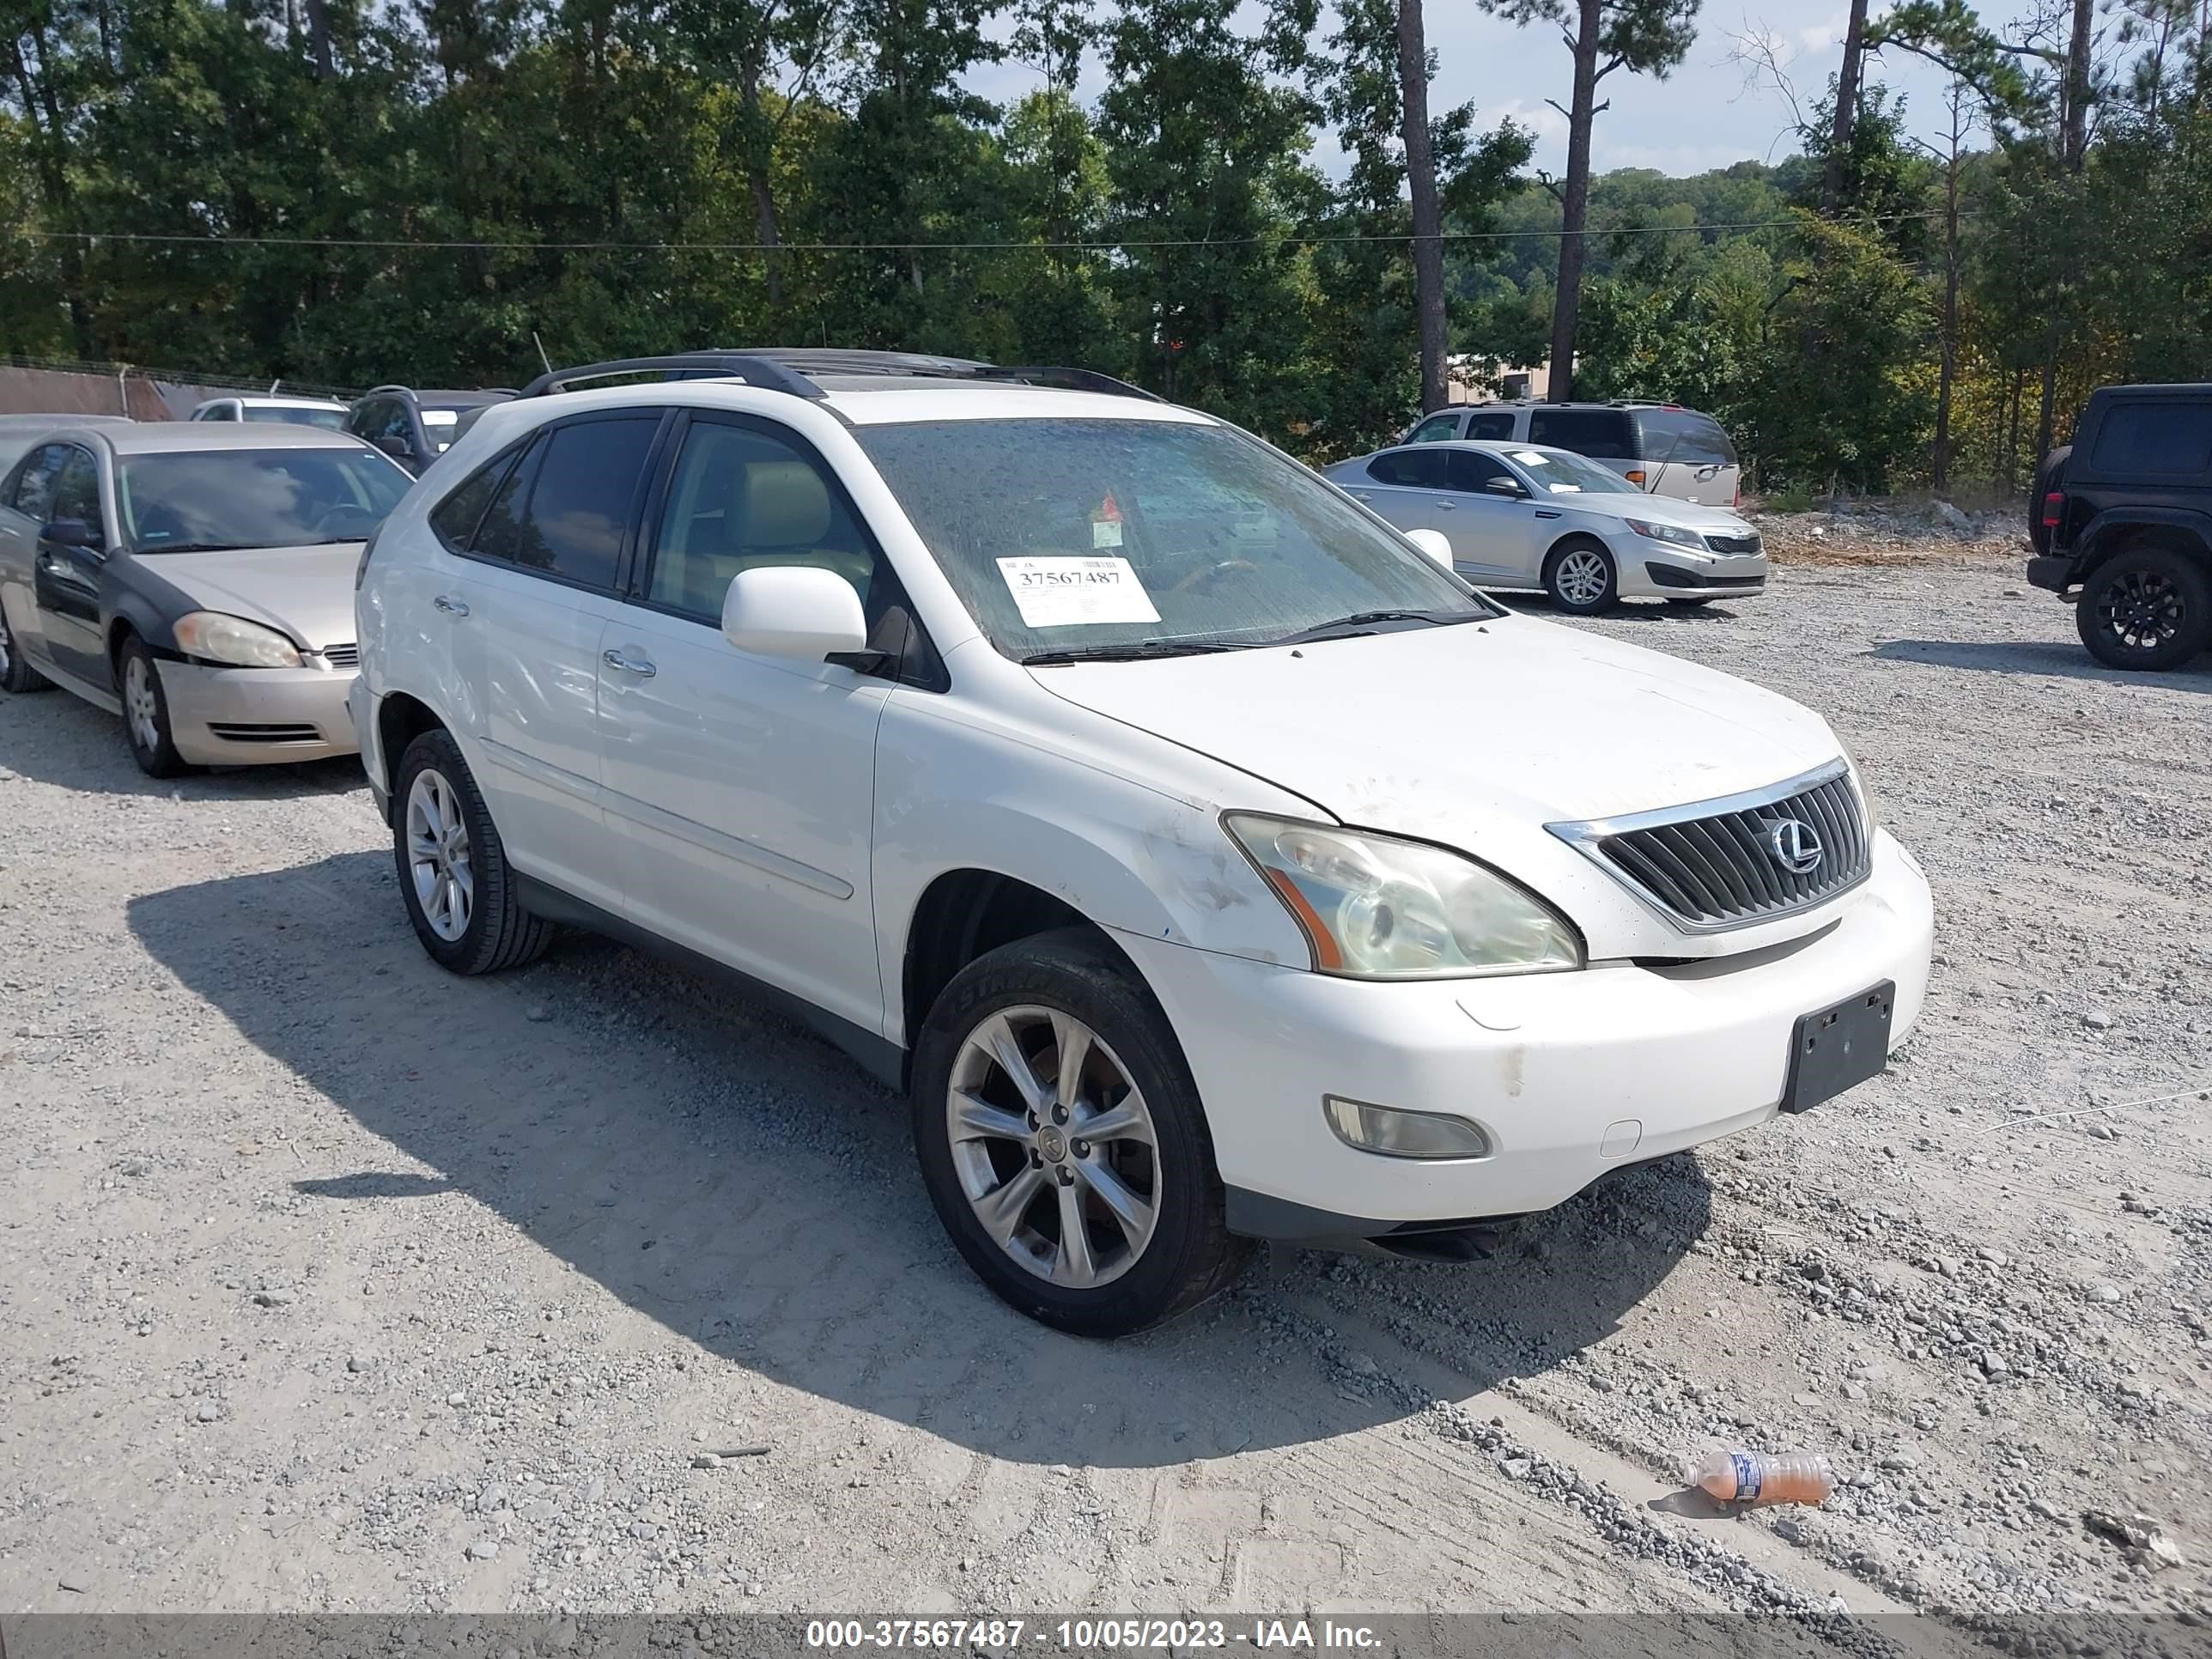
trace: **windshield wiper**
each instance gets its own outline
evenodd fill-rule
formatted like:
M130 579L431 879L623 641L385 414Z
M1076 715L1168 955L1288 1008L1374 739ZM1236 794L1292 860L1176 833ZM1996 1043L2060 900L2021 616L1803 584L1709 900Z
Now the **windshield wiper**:
M1480 620L1480 613L1418 609L1395 608L1359 612L1324 623L1267 641L1274 645L1298 643L1336 638L1354 637L1373 632L1376 624L1394 622L1417 622L1439 625Z
M1065 647L1029 653L1019 659L1024 665L1053 665L1080 662L1133 660L1224 652L1249 648L1254 642L1203 640L1152 640L1130 643Z
M163 543L137 547L132 550L140 554L187 553L243 550L246 544L191 542Z

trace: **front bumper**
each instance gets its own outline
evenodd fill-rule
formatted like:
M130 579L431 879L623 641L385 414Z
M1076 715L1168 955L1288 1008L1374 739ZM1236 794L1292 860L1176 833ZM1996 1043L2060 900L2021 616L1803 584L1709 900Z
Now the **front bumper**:
M1632 538L1632 544L1614 542L1619 595L1628 598L1693 598L1751 597L1762 593L1771 571L1764 553L1698 557L1646 538Z
M1892 1045L1911 1030L1924 996L1932 940L1932 902L1919 867L1888 835L1877 833L1872 873L1819 932L1780 945L1674 966L1601 965L1579 972L1482 980L1366 983L1121 935L1178 1032L1198 1085L1237 1230L1269 1237L1375 1237L1406 1224L1523 1214L1557 1205L1612 1169L1672 1153L1765 1121L1778 1109L1796 1019L1887 980L1896 986ZM1493 1150L1485 1158L1431 1162L1376 1156L1339 1141L1322 1115L1324 1093L1392 1108L1464 1117L1481 1126Z
M165 659L159 666L174 744L184 761L202 765L246 765L300 762L354 753L356 743L345 699L358 674L351 669L226 668Z

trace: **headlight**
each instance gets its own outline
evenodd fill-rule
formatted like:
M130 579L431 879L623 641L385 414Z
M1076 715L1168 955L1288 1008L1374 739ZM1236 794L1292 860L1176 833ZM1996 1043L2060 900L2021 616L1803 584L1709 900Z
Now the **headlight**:
M1843 756L1850 777L1858 796L1869 839L1878 823L1877 803L1853 757L1845 750Z
M220 613L197 611L179 618L173 629L179 648L190 656L231 665L269 667L301 667L301 654L292 641L279 632L248 620Z
M1571 926L1526 890L1472 859L1419 842L1249 814L1231 814L1224 825L1282 899L1309 938L1316 970L1348 977L1385 980L1492 975L1580 969L1585 963L1581 942Z
M1703 552L1708 550L1703 537L1696 532L1680 526L1648 521L1631 518L1624 520L1631 530L1641 536L1674 545Z

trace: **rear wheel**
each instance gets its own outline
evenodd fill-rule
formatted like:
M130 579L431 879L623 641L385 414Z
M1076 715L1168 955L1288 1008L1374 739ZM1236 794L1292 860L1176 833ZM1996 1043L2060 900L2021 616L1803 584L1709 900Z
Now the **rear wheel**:
M2184 666L2212 646L2212 574L2202 561L2166 547L2141 547L2121 552L2098 567L2087 580L2077 605L2077 628L2083 643L2101 662L2118 669L2155 672Z
M1226 1232L1223 1190L1195 1086L1166 1017L1119 957L1085 933L1070 930L1017 941L977 959L952 979L924 1024L913 1072L912 1113L918 1158L933 1205L963 1257L995 1294L1022 1312L1062 1330L1097 1337L1124 1335L1177 1316L1227 1287L1249 1258L1250 1246Z
M20 694L44 688L50 684L27 661L8 624L3 606L0 606L0 690Z
M395 783L394 848L403 899L420 943L434 961L455 973L473 975L520 966L541 956L552 938L553 924L525 911L516 897L516 881L495 827L458 746L447 732L435 729L415 738L403 755Z
M118 680L126 735L134 757L143 773L157 779L174 778L191 769L175 747L168 710L155 658L143 641L134 635L125 640L118 656Z
M1613 557L1601 544L1591 539L1576 538L1563 543L1549 555L1542 572L1546 589L1556 608L1572 615L1594 615L1610 608L1617 599L1617 573Z

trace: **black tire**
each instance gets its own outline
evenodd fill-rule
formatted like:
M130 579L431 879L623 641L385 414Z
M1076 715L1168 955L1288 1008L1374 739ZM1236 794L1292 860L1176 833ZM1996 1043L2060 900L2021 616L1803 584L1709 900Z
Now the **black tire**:
M489 811L455 741L442 729L418 735L405 749L396 774L392 811L395 864L404 903L419 940L431 958L456 975L475 975L521 966L542 956L554 936L555 924L526 911L516 898L516 881ZM441 922L434 923L416 881L410 845L410 805L417 781L428 773L442 787L425 785L446 806L458 803L471 890L460 928L448 936L453 916L441 902Z
M992 1291L1018 1310L1064 1332L1101 1338L1129 1334L1177 1316L1228 1288L1250 1259L1251 1245L1226 1231L1224 1193L1197 1089L1167 1017L1127 964L1095 935L1073 928L1019 940L981 957L952 978L925 1021L915 1053L911 1093L914 1134L923 1179L943 1224L963 1257ZM1075 1138L1084 1119L1069 1121L1066 1169L1009 1141L973 1142L957 1158L948 1116L956 1066L969 1036L999 1013L1028 1009L1071 1015L1095 1033L1108 1076L1125 1076L1142 1097L1151 1125L1151 1229L1140 1249L1130 1251L1127 1231L1074 1176L1074 1164L1116 1154ZM1092 1206L1085 1237L1101 1235L1131 1257L1111 1279L1090 1288L1060 1285L1024 1266L987 1230L963 1182L961 1161L987 1156L1002 1159L1000 1179L1023 1174L1021 1158L1077 1192L1078 1213ZM1064 1211L1054 1181L1045 1178L1019 1211L1056 1240Z
M22 694L47 688L52 684L28 663L8 624L3 606L0 606L0 689L13 694Z
M143 640L133 635L125 637L116 659L116 684L123 707L125 734L133 757L143 774L156 779L173 779L193 769L175 748L169 712L156 659Z
M2100 662L2122 671L2157 672L2185 666L2212 646L2212 571L2204 561L2164 546L2142 546L2124 550L2100 564L2086 580L2076 609L2077 630L2085 646Z
M1618 571L1613 557L1601 542L1588 537L1572 537L1563 541L1548 554L1543 569L1544 587L1556 610L1572 615L1597 615L1612 608L1618 600ZM1577 583L1571 588L1563 585L1563 575L1571 576L1577 571L1580 556L1594 554L1602 566L1601 586L1593 590Z

